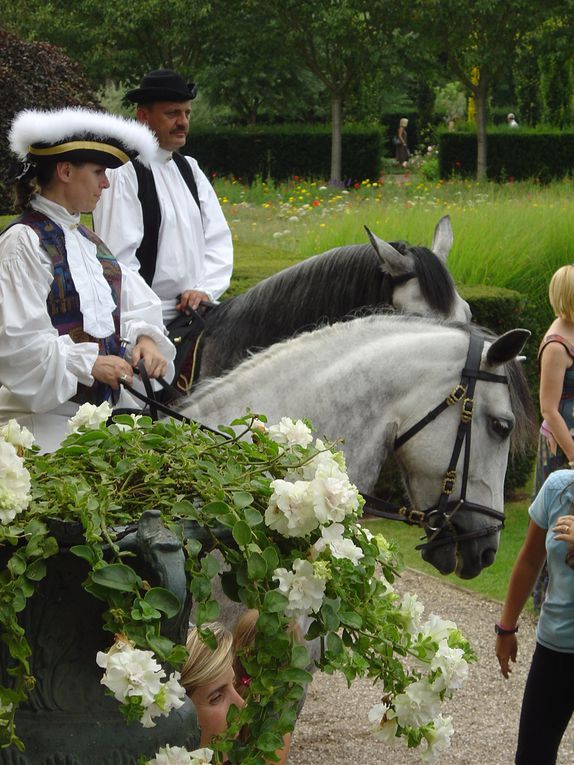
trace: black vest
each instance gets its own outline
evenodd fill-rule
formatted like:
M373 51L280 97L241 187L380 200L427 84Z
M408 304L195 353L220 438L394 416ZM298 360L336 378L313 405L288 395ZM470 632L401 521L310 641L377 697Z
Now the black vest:
M136 256L140 263L140 274L150 287L155 274L157 256L159 232L161 221L161 215L157 191L152 171L137 160L132 161L138 182L138 197L142 208L144 232L140 246L136 252ZM197 186L192 169L185 157L174 151L172 158L190 191L201 213L201 208Z

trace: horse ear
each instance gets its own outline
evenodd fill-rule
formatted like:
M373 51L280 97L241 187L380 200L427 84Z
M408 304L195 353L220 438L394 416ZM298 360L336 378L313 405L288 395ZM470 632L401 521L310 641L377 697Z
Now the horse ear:
M447 259L453 244L453 234L449 214L440 219L435 228L432 247L431 248L432 252L446 265Z
M531 334L528 329L517 328L507 332L495 340L489 348L486 357L486 363L491 366L496 366L507 362L517 357Z
M382 263L383 267L394 276L402 274L412 270L413 265L411 259L408 255L403 255L389 243L379 238L366 226L364 226L372 246Z

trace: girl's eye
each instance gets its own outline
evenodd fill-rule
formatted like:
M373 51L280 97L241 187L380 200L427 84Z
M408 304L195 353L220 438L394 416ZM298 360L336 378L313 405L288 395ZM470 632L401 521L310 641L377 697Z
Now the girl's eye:
M223 698L223 694L219 693L217 693L217 694L211 697L209 701L210 705L215 705L221 702Z

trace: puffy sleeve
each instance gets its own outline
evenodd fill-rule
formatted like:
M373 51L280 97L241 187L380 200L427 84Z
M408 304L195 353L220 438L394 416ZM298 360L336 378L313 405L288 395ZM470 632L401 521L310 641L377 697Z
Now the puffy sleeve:
M205 265L201 284L196 285L196 289L206 292L213 300L217 299L229 286L233 268L233 250L232 235L215 192L210 182L200 168L196 160L190 156L186 157L191 164L198 189L198 193L201 205L201 210L205 241Z
M119 262L133 271L139 272L140 264L135 254L141 243L143 236L143 216L141 206L138 197L137 177L131 163L127 163L118 169L107 171L110 185L108 189L104 189L99 201L93 213L94 231L106 244Z
M168 361L172 362L175 356L175 348L167 336L163 322L162 313L162 305L160 300L139 274L120 264L122 270L121 331L122 337L128 340L132 348L139 336L145 335L154 340L159 350ZM166 377L170 380L173 375L173 368L169 367Z
M67 401L76 394L78 382L90 385L94 382L91 371L98 354L98 345L94 343L74 343L67 334L60 336L52 324L47 310L46 301L53 278L51 270L41 250L38 237L30 227L16 224L0 237L0 383L10 390L21 402L24 409L31 412L47 412Z

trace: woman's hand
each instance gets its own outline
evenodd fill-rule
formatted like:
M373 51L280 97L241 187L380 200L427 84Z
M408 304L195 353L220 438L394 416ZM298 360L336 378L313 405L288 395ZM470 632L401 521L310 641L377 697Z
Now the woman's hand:
M164 376L168 363L164 356L160 353L155 342L147 336L143 335L138 338L137 342L132 351L132 365L135 367L140 360L143 359L146 370L150 378L156 378Z
M518 646L516 634L509 634L505 635L498 635L496 641L496 655L500 666L501 672L505 679L507 680L512 671L510 663L511 660L514 664L516 661Z
M574 545L574 515L566 515L560 517L552 529L557 540L564 541L571 545Z
M99 355L96 360L92 368L92 375L95 380L109 385L112 389L117 390L121 381L131 384L133 380L133 371L129 363L118 356L112 355Z

